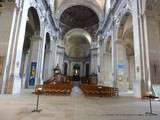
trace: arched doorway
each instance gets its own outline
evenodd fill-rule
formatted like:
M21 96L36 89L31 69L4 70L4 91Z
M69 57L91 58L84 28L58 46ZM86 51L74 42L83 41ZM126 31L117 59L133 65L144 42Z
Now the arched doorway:
M131 14L127 12L122 18L120 24L118 33L117 50L117 85L121 92L124 92L133 91L133 82L135 78L135 62L134 51L133 34L133 27L132 16Z
M43 79L44 81L48 79L49 79L50 75L49 77L49 73L50 59L50 52L51 54L50 50L50 46L51 48L50 43L50 36L48 32L46 35L45 49L44 56L43 70Z
M31 7L28 11L28 20L26 24L25 36L24 40L22 56L21 65L22 84L22 86L23 88L27 88L31 86L33 87L35 84L37 67L38 53L38 49L39 45L38 43L40 31L40 23L39 18L37 12L35 8Z
M79 64L75 64L73 67L73 80L75 81L79 81L80 79L80 65Z

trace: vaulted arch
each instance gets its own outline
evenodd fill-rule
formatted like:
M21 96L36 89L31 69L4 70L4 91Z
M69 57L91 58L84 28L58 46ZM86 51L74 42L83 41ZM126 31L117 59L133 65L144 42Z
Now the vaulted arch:
M23 88L27 88L31 86L33 87L35 85L36 75L38 60L38 52L39 45L38 43L40 39L40 20L37 11L34 7L30 7L28 10L28 19L26 23L25 37L24 38L23 49L21 62L21 66L22 82L22 86ZM33 69L36 71L32 72L35 74L31 74ZM35 79L32 79L33 78Z
M135 78L135 65L134 48L134 44L133 31L133 27L132 14L130 12L126 12L122 17L119 24L117 38L117 53L117 84L120 90L121 91L126 92L131 90L132 92L133 90L133 82Z
M28 19L27 23L31 26L34 32L36 32L40 33L40 22L39 17L37 11L34 7L30 7L28 10Z

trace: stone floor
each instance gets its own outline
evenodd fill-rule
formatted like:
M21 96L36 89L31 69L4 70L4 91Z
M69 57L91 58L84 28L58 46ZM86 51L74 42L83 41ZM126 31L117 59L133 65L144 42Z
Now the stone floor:
M129 97L116 97L110 98L96 97L74 96L40 96L40 109L42 109L43 110L39 113L35 113L31 112L35 107L36 100L36 96L32 94L30 93L32 92L26 92L19 96L3 95L0 96L0 120L160 120L160 101L153 101L153 112L157 113L159 115L155 116L151 116L143 114L147 111L149 111L148 102L147 100L138 99Z
M73 86L71 94L71 96L83 96L83 92L81 90L79 86L80 82L78 81L74 81L72 82Z

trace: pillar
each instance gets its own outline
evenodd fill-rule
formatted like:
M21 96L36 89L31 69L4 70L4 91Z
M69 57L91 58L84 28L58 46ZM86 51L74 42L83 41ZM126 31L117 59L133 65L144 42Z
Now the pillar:
M117 34L116 36L117 29L114 22L115 22L113 18L111 19L113 19L112 28L112 51L111 49L112 53L112 75L113 87L116 87L117 89L117 53L116 55L117 48L116 50L117 46L116 44L117 38Z
M139 9L138 2L140 1L136 0L133 3L133 10L135 11L132 11L133 27L133 37L134 45L135 61L135 70L136 68L135 75L137 76L135 76L134 87L133 85L134 92L136 97L141 97L142 95L142 83L144 80L143 73L144 75L144 65L145 65L143 61L144 60L143 49L144 49L143 46L144 45L142 37L143 35L142 36L142 31L143 31L141 26L139 25L141 24L139 11L140 11Z
M16 66L20 64L15 62L17 46L19 32L20 30L20 23L22 14L22 10L23 4L18 5L20 6L14 6L12 23L10 35L9 40L7 55L6 59L6 63L4 69L3 81L2 85L2 89L1 93L3 94L8 93L12 93L13 89L13 84L15 75L14 74L14 68L15 64ZM20 87L17 87L17 90L20 91Z

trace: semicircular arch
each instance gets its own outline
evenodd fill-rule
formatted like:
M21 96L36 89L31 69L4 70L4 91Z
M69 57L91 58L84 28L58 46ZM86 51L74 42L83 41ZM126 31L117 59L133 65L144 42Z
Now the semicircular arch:
M132 20L132 15L131 11L126 11L126 13L125 11L120 19L120 21L118 25L117 34L118 39L116 40L121 40L124 33L123 33L125 28L124 28L126 23L128 19L128 17L131 17L131 22ZM129 25L128 27L130 27Z
M80 28L77 28L73 29L69 31L65 34L65 38L64 36L65 42L67 40L68 36L76 35L80 35L85 37L88 41L89 45L90 43L91 45L92 39L90 35L86 30Z

